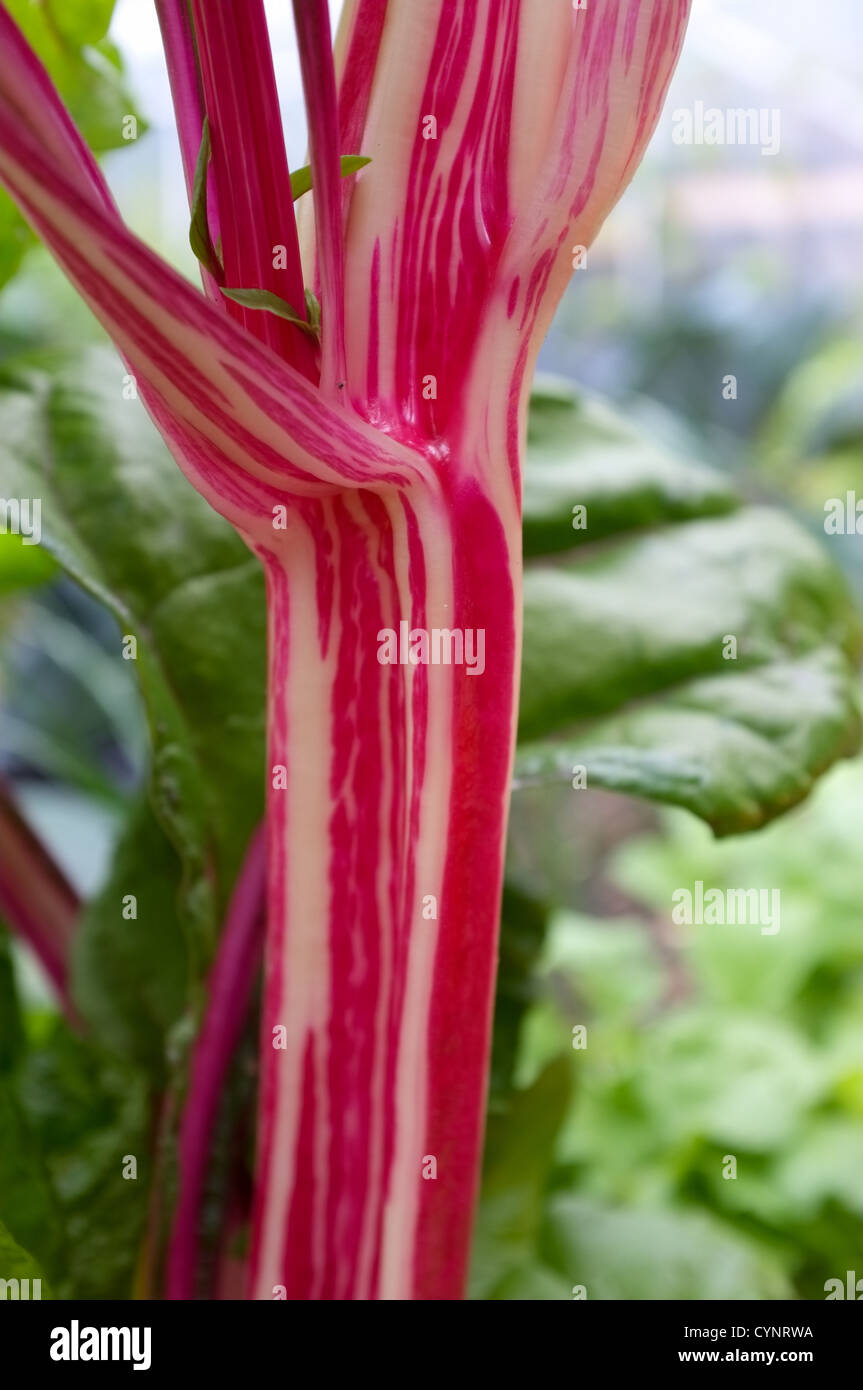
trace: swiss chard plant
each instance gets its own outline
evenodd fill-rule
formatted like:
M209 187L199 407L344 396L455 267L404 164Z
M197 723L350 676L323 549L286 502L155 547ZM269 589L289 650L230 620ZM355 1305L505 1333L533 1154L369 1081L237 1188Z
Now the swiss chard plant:
M601 405L549 381L530 396L537 351L571 273L634 172L657 121L684 34L689 0L348 0L333 54L326 0L293 0L309 127L310 167L289 172L262 0L157 0L204 293L175 273L124 226L93 157L8 8L0 9L0 179L123 354L20 354L1 365L3 495L42 498L43 542L70 575L110 608L133 651L151 742L148 796L133 807L105 887L84 909L7 798L0 814L0 911L32 944L68 1007L64 1042L41 1039L44 1065L66 1076L99 1067L104 1172L70 1200L70 1150L52 1151L17 1044L9 1053L9 1111L38 1154L28 1220L0 1207L11 1236L67 1293L83 1290L70 1250L81 1226L110 1238L94 1194L120 1184L120 1152L145 1150L145 1199L99 1292L307 1299L458 1299L465 1289L485 1119L509 798L570 781L683 805L724 833L754 828L803 799L815 778L859 739L853 672L859 636L837 573L792 522L745 505L716 474L647 445ZM520 1013L518 952L505 935L494 1092L504 1112L512 1095L510 1052ZM727 633L741 644L733 675L722 653ZM53 1246L42 1231L51 1202L60 1209Z

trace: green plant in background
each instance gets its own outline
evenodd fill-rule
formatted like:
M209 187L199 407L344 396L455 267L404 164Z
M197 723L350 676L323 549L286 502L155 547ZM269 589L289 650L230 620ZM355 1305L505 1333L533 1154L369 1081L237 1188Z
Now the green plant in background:
M516 1064L522 1120L538 1109L545 1115L545 1149L502 1143L491 1163L482 1228L487 1243L476 1289L478 1296L567 1297L567 1285L585 1283L594 1298L824 1298L826 1281L858 1267L863 1223L863 940L859 929L863 879L858 830L863 819L863 762L857 760L826 778L805 807L753 837L720 841L679 811L664 815L661 830L631 840L612 855L605 872L623 893L628 910L612 920L556 911L532 975ZM750 926L671 927L672 893L699 878L714 885L770 884L782 892L781 930L766 937ZM560 1061L561 1035L585 1026L588 1043ZM524 1194L521 1206L495 1207L495 1188Z
M863 885L859 838L863 764L837 771L805 807L750 838L739 836L804 798L818 772L858 743L860 624L827 553L779 511L743 507L722 477L658 453L596 403L574 404L570 392L544 390L535 401L525 499L525 550L535 556L563 548L571 498L587 501L598 530L582 557L570 542L564 569L527 571L523 720L531 737L519 750L497 1018L493 1100L473 1288L475 1298L570 1298L583 1287L591 1298L752 1299L824 1296L824 1281L854 1266L861 1230L863 947L858 929ZM781 931L767 937L749 925L677 928L670 921L674 893L699 879L712 886L772 885L784 902ZM661 830L603 847L588 826L597 806L572 814L569 775L584 769L589 784L687 806L725 841L682 812L666 813ZM543 739L533 695L564 672L572 707L595 714L564 741ZM599 860L612 919L540 907L590 898ZM587 845L574 877L561 865L572 853L566 835ZM722 633L739 634L738 661L721 663ZM540 804L557 778L550 815Z

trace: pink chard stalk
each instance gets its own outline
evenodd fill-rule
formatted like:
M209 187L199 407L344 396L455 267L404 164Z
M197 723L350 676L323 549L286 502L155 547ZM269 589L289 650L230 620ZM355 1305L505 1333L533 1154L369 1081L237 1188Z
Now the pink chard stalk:
M658 118L684 34L690 0L347 0L333 56L326 0L293 0L308 118L311 190L294 205L262 0L158 0L205 294L175 273L124 226L101 176L44 72L4 10L0 19L0 178L118 346L153 419L188 479L241 534L266 569L269 612L267 909L256 1183L247 1294L254 1299L449 1299L463 1296L482 1141L503 859L519 679L521 558L520 485L527 402L537 351L577 260L632 177Z

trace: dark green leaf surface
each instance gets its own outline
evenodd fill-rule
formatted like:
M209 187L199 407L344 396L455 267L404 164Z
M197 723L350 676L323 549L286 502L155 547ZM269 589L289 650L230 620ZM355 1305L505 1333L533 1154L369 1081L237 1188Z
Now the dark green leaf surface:
M72 968L73 995L90 1031L110 1052L147 1068L156 1077L164 1070L164 1039L184 1012L189 981L185 942L177 926L177 904L181 877L180 860L158 825L146 803L132 817L113 859L108 881L84 912L75 941Z
M570 779L576 766L588 768L589 785L684 807L708 822L719 836L755 828L802 801L819 775L841 755L853 753L859 740L858 692L852 669L835 648L823 648L794 662L778 662L724 676L710 676L674 687L658 701L646 702L568 738L522 744L516 764L517 784Z
M528 555L545 557L528 565L525 580L525 627L516 785L572 778L575 767L586 768L586 784L687 807L723 834L754 828L800 802L824 769L859 746L861 728L854 672L861 632L843 579L823 549L787 515L762 507L741 507L725 484L703 467L682 462L647 444L598 403L580 404L572 391L556 385L543 389L532 412L525 494L525 545ZM572 531L572 506L587 506L587 528Z
M525 475L523 501L524 555L552 554L630 530L730 511L740 505L734 491L720 475L692 460L680 458L656 446L599 399L575 393L571 384L551 378L539 378L532 394L528 425L528 465ZM574 507L586 507L586 528L573 526Z
M41 1146L23 1109L18 1091L18 1074L9 1072L0 1077L0 1218L16 1242L29 1251L52 1275L60 1268L62 1257L62 1234L58 1203L50 1181Z
M70 1033L59 1021L48 1038L30 1050L19 1068L16 1084L19 1105L27 1124L32 1153L47 1176L51 1206L43 1208L37 1229L41 1241L54 1240L52 1263L44 1262L57 1297L128 1298L146 1218L150 1160L150 1098L142 1075ZM16 1194L7 1187L0 1215L17 1236L13 1221L18 1205ZM137 1174L132 1178L129 1158L137 1162ZM35 1240L26 1246L39 1256Z
M151 1098L145 1075L74 1033L58 1018L44 1016L30 1023L25 1043L19 1021L13 1050L4 1049L0 1069L0 1278L47 1276L56 1297L130 1298L133 1276L146 1221L151 1145ZM21 1017L11 974L0 972L0 1007L8 1019ZM43 1282L42 1298L51 1296L47 1282Z
M507 1104L512 1085L517 1053L519 1032L523 1016L531 1000L529 978L543 944L548 913L545 908L507 884L503 894L495 1009L494 1015L489 1107L493 1113Z
M0 453L0 490L11 496L41 496L43 542L70 574L115 612L122 634L137 637L136 671L148 713L153 745L151 793L156 817L183 860L183 908L196 927L195 948L206 954L213 944L218 921L249 838L263 811L265 690L265 608L261 567L233 531L187 484L137 401L122 399L123 367L109 351L94 350L48 374L35 365L0 370L4 432Z

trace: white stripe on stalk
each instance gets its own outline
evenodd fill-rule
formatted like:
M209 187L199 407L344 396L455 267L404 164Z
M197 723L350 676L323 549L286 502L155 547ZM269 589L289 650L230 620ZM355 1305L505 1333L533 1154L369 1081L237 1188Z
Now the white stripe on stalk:
M430 665L423 668L428 679L427 723L413 889L415 900L409 915L407 978L396 1048L397 1062L395 1101L396 1140L394 1149L391 1184L383 1214L382 1253L378 1293L380 1299L411 1299L424 1148L428 1138L428 1056L430 1009L435 980L435 964L442 921L422 919L419 908L424 895L434 893L440 906L448 842L452 781L452 719L454 679L466 677L459 667ZM454 610L452 536L442 510L434 502L417 514L426 572L426 627L449 627ZM412 757L413 718L409 715L406 740L408 756ZM417 771L411 760L406 784L413 786ZM417 681L420 668L413 669L412 680Z
M281 851L286 870L284 903L278 905L275 926L282 938L281 989L278 1017L267 1020L268 1029L283 1023L287 1032L287 1048L271 1060L276 1069L269 1163L269 1171L280 1176L266 1185L267 1206L261 1220L261 1251L256 1278L255 1297L271 1298L273 1285L281 1283L287 1216L293 1195L304 1084L307 1032L313 1030L325 1063L331 1004L328 925L330 918L330 843L333 706L336 642L331 643L331 657L311 672L303 664L303 654L317 651L319 610L316 589L316 545L304 525L292 526L286 571L290 598L288 679L281 695L288 762L287 789L275 794L286 797L286 842ZM330 1091L325 1078L316 1077L316 1100L323 1109ZM316 1110L316 1130L325 1132L330 1119ZM313 1229L324 1232L325 1222L317 1211Z

